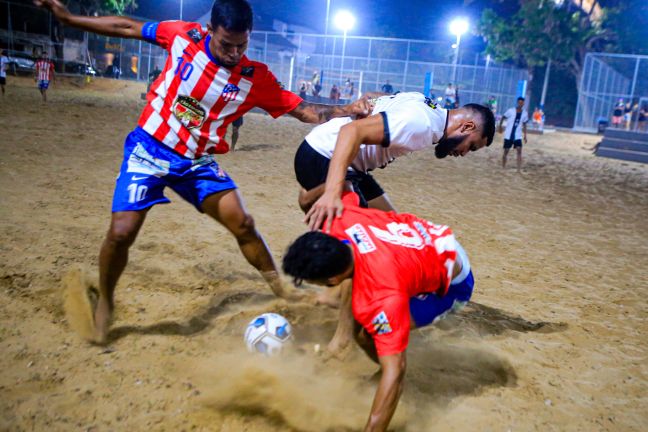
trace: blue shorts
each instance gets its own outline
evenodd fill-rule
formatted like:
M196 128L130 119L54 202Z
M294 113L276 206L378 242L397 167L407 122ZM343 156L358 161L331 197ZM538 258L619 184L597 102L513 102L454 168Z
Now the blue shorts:
M220 168L213 155L206 155L198 159L190 159L180 155L155 139L145 131L138 127L125 138L124 157L116 184L112 207L113 212L142 210L157 204L171 202L163 194L165 187L169 187L194 206L197 210L202 212L201 204L209 195L237 188L233 180Z
M49 80L39 80L38 83L38 88L42 90L47 90L49 86Z
M460 282L455 284L451 284L446 295L441 297L433 293L421 295L410 298L410 313L417 327L422 327L430 324L442 318L450 312L455 312L464 307L469 300L472 294L474 285L474 278L471 270L466 277Z

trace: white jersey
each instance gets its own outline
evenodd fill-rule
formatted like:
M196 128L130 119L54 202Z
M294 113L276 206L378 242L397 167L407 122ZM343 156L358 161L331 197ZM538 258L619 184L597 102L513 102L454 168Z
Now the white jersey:
M378 168L383 168L396 158L423 149L433 147L443 137L447 121L448 111L438 107L421 93L409 92L390 96L384 96L377 99L372 114L382 113L385 130L383 143L379 145L373 145L361 144L358 154L351 164L351 168L361 172L365 172ZM340 128L354 120L349 117L342 117L333 119L314 128L305 138L306 142L320 154L329 159L333 156Z
M1 56L0 57L0 77L2 78L6 78L6 74L7 66L9 61L7 57L3 55Z
M522 124L526 124L529 120L528 113L526 110L521 111L519 119L517 116L516 108L510 108L504 113L503 117L506 118L506 127L504 137L505 140L522 140Z

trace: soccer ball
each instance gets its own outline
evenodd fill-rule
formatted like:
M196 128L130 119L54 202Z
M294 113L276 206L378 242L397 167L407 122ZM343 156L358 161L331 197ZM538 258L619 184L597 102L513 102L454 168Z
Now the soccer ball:
M269 356L281 352L285 344L289 342L292 338L292 329L290 324L283 316L273 313L265 313L253 319L248 325L244 335L244 339L248 349L251 352L258 352Z

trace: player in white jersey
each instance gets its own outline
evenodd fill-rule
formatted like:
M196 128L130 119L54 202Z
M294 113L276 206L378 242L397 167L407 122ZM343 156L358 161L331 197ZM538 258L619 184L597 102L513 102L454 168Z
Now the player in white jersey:
M499 124L499 129L500 133L504 132L504 150L502 160L502 167L506 168L507 157L511 147L515 148L517 155L517 173L521 172L522 158L522 144L527 142L527 124L529 120L528 112L524 108L525 98L518 96L516 107L509 108L503 115ZM506 118L506 130L503 129L503 123Z
M0 49L0 87L2 95L3 98L5 94L6 76L6 72L8 63L9 61L7 56L6 58L4 51Z
M382 189L369 173L376 168L384 168L398 157L428 148L434 148L437 158L443 158L449 155L457 157L491 144L495 130L495 120L491 111L485 106L470 103L459 109L445 110L420 93L412 92L377 98L371 115L364 119L354 120L349 117L334 119L313 129L301 145L295 157L295 173L302 187L299 200L300 206L307 212L306 219L311 229L318 229L323 221L334 214L341 214L343 207L340 198L345 181L350 181L360 196L362 205L387 211L395 210Z
M254 107L259 107L276 117L287 113L307 123L320 123L334 117L369 113L364 101L342 106L311 104L283 88L264 63L252 61L245 56L253 23L253 11L246 0L217 0L212 7L210 24L205 28L198 23L171 21L146 23L122 16L102 17L71 14L60 0L35 0L36 4L48 9L65 25L113 37L133 38L159 45L169 53L162 72L151 86L138 126L126 139L121 170L116 182L110 225L99 254L99 298L93 314L95 333L89 340L99 343L107 342L110 323L114 308L114 291L128 261L128 253L152 206L169 202L163 191L170 187L198 210L206 214L230 231L247 261L258 270L276 295L293 299L296 293L282 282L268 247L256 228L253 217L246 211L234 181L219 164L214 155L229 152L229 145L224 138L228 125Z

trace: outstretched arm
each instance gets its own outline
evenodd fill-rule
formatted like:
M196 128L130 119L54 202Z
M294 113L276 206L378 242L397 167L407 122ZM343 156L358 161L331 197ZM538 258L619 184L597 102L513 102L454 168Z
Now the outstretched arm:
M340 287L340 304L339 319L335 334L327 347L328 352L334 356L341 354L344 350L354 339L354 319L352 309L352 279L348 279L343 281Z
M40 7L50 10L59 21L65 25L100 34L113 37L134 38L143 40L142 33L143 22L120 16L108 16L100 17L76 15L72 14L60 0L34 0L34 4Z
M370 113L371 109L369 101L365 97L347 105L334 105L316 104L303 101L293 110L287 113L305 123L313 123L318 124L326 122L333 118L338 117L354 116L365 117Z
M345 183L346 172L359 150L361 144L382 144L384 137L384 125L382 115L378 114L346 124L340 130L333 155L329 166L324 193L313 205L306 215L305 220L311 230L316 230L320 228L325 219L329 218L324 231L329 231L334 216L340 217L343 209L341 198Z
M406 368L406 356L405 352L392 355L379 357L382 372L380 380L373 403L368 421L365 427L365 432L386 431L390 421L395 411L403 389L403 384Z

